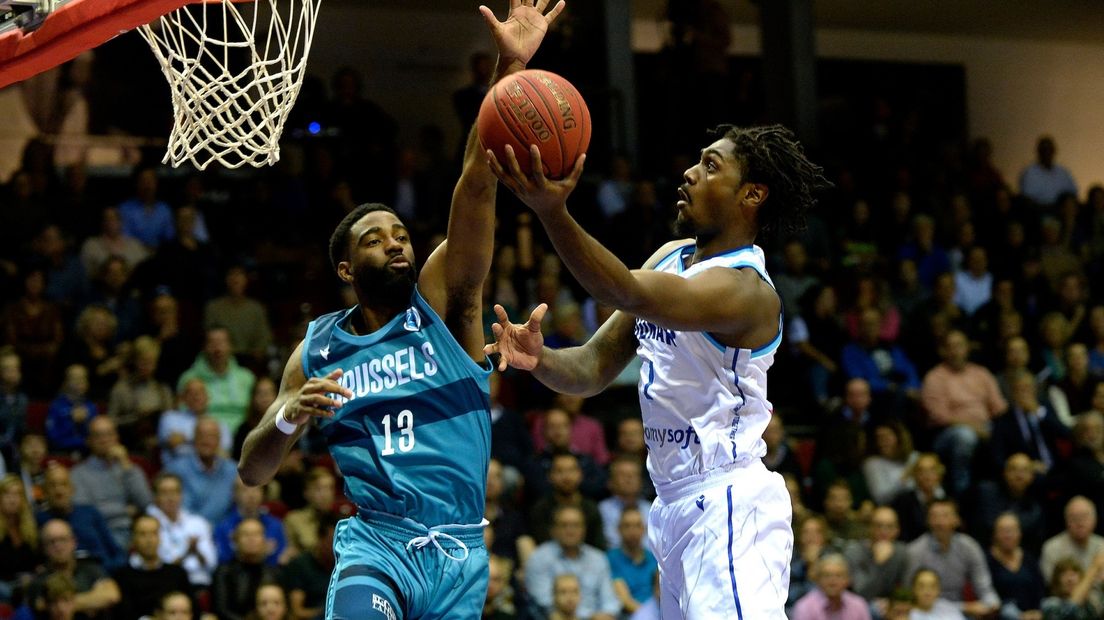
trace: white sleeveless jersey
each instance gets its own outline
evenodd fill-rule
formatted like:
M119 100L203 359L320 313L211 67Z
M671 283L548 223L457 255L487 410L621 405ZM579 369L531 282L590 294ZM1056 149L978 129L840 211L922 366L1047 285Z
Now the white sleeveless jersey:
M767 373L782 336L782 318L780 314L778 333L769 344L754 350L727 347L705 332L686 332L668 329L641 319L636 320L637 352L643 362L639 387L639 397L648 451L647 466L656 485L675 481L720 467L761 458L767 452L762 436L772 413L772 405L767 399ZM746 246L709 257L687 268L686 264L696 248L691 243L677 249L658 263L655 270L690 278L709 268L752 268L773 287L765 268L764 252L757 246Z

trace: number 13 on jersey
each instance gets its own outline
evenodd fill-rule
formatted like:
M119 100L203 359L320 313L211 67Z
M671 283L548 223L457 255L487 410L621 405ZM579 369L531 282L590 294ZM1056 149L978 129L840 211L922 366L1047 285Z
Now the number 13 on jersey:
M416 442L413 427L413 413L409 410L404 410L394 417L395 430L399 435L397 443L399 452L410 452L415 446ZM392 415L387 413L382 420L384 431L384 447L381 453L382 456L389 456L395 454L396 450L392 439Z

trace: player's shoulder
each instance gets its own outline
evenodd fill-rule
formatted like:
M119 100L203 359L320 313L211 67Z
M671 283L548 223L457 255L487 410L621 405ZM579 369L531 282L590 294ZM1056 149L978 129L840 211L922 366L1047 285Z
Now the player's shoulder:
M671 241L666 243L653 253L653 255L644 263L643 268L648 269L654 268L666 258L688 246L693 246L696 242L692 239L687 238Z

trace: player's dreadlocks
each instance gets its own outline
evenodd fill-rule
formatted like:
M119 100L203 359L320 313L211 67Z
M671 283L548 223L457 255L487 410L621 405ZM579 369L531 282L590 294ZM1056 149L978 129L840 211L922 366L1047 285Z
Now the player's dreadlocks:
M804 228L806 211L817 203L814 194L833 186L825 177L821 167L809 161L792 131L780 124L742 128L731 125L721 125L713 130L714 136L733 140L736 158L743 164L744 181L765 184L769 190L766 208L757 213L761 233L771 234L795 232Z
M367 203L358 206L348 213L336 227L330 239L329 246L329 255L332 266L336 270L339 263L348 259L349 240L348 236L353 225L367 214L376 211L386 211L395 215L394 209L380 203Z

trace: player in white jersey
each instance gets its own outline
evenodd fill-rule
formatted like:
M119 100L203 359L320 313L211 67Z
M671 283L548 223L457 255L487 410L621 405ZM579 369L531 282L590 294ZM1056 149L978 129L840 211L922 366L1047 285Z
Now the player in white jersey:
M503 182L537 214L562 260L596 301L618 310L584 346L555 350L544 347L539 325L547 307L539 306L525 325L511 324L501 307L496 307L500 322L493 327L497 342L485 350L502 355L501 364L528 370L553 390L587 396L602 391L637 353L642 360L639 394L648 450L648 468L659 495L649 516L649 541L660 564L663 619L784 619L792 544L791 509L783 478L766 470L760 458L767 452L761 436L772 414L766 391L766 373L782 335L782 306L765 269L763 251L753 243L761 231L798 229L816 191L828 186L820 168L809 161L791 132L778 125L748 128L719 126L716 141L702 150L700 161L686 171L678 193L678 234L693 238L669 243L654 254L642 270L632 271L584 231L567 212L566 201L582 172L583 157L567 180L551 181L542 176L538 149L532 148L534 176L522 174L511 151L504 167L488 152L492 168Z

